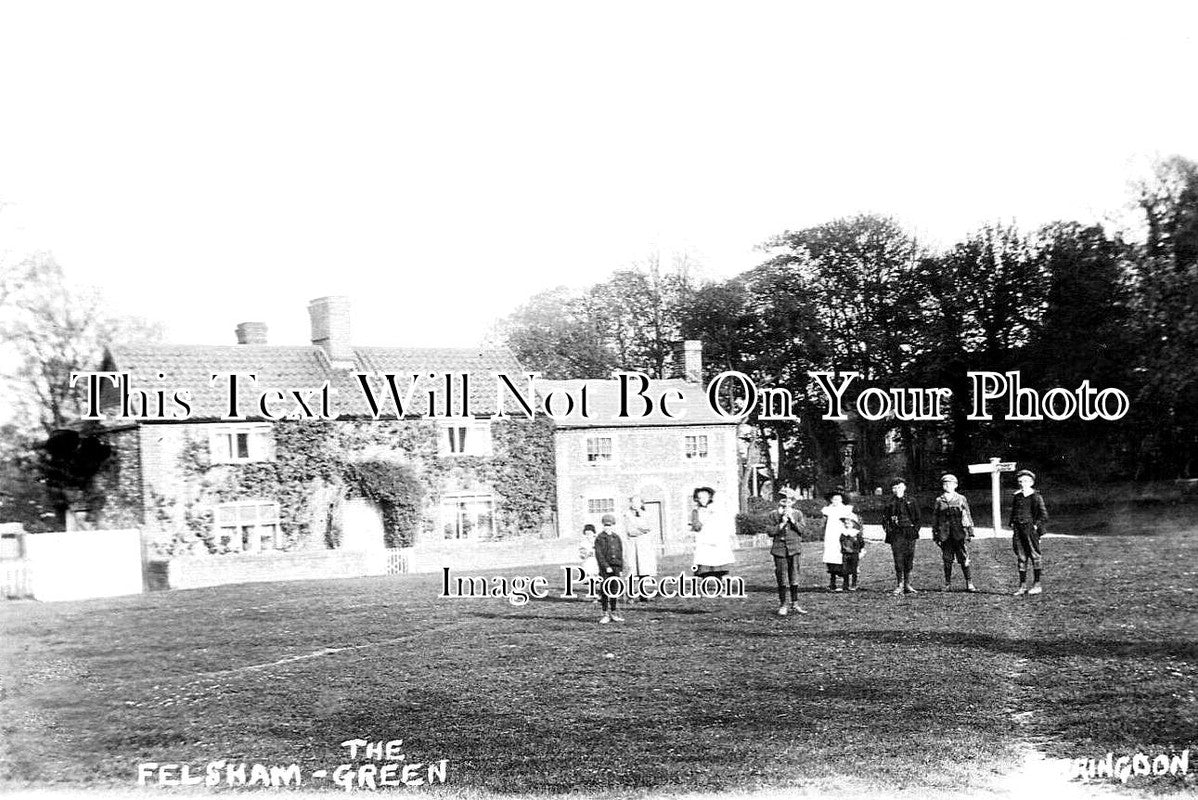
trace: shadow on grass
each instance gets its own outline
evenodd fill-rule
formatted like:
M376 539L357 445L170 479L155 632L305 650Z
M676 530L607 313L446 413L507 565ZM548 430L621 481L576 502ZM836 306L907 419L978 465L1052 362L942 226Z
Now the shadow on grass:
M883 644L940 645L958 646L984 650L994 653L1035 659L1050 658L1093 657L1098 658L1113 657L1137 659L1148 658L1169 658L1198 663L1198 652L1191 641L1181 640L1144 641L1092 638L1082 641L1064 639L1042 640L1017 638L969 632L951 633L945 632L882 630L826 631L814 630L807 634L807 638L843 641L846 637ZM750 637L771 637L769 633L745 631L740 635Z

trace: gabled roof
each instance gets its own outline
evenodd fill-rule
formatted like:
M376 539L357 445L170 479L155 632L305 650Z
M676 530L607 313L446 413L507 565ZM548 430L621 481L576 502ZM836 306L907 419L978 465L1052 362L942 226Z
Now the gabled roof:
M665 417L657 406L647 415L639 417L645 402L635 397L636 381L630 382L628 412L630 416L622 418L618 416L620 409L620 382L616 379L594 380L537 381L538 393L543 397L554 391L568 391L578 402L582 388L587 386L588 402L588 418L583 419L578 411L555 422L556 426L563 429L580 428L616 428L658 426L736 425L739 421L721 416L714 411L708 402L703 386L678 379L651 379L645 394L656 402L666 392L670 397L669 405L671 413L678 414L684 407L685 415L680 418ZM559 414L564 411L564 399L554 406ZM683 401L675 399L674 391L682 392Z
M512 353L508 349L354 347L352 367L334 366L319 346L232 345L144 345L108 347L103 370L131 373L131 387L153 394L165 389L168 402L176 389L188 389L191 394L191 420L217 420L225 414L228 406L228 381L211 382L213 373L251 373L257 375L257 384L240 379L241 413L252 419L261 419L256 407L259 390L316 390L327 380L331 385L333 410L348 418L370 418L370 407L355 373L393 373L402 399L414 374L422 375L404 416L427 414L429 388L438 389L438 406L444 401L444 373L470 373L470 411L474 414L492 414L497 408L495 371L507 373L518 386L524 372ZM389 391L382 379L371 379L383 420L396 418ZM454 414L459 407L460 382L454 379ZM115 396L113 392L105 391L106 402ZM435 382L429 378L430 372L438 376Z

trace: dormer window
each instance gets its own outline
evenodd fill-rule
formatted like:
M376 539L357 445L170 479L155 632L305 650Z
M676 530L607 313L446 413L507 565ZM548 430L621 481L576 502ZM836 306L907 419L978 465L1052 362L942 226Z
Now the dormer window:
M490 456L492 452L492 441L490 420L470 420L454 419L441 421L439 431L439 454L447 456Z

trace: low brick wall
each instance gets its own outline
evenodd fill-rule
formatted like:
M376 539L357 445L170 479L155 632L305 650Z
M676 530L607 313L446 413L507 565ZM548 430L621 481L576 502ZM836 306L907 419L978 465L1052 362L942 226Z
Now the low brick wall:
M579 562L579 541L575 538L561 539L539 539L486 542L455 541L420 543L408 549L408 571L414 573L438 572L446 565L455 571L496 569L530 565L555 564L570 564Z
M185 589L239 583L355 577L369 575L379 575L385 572L385 551L318 550L310 551L177 557L166 561L152 561L147 567L148 580L154 588Z

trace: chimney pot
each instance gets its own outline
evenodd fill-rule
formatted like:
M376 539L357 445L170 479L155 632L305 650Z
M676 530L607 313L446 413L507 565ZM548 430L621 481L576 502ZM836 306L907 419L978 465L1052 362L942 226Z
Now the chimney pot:
M312 344L322 348L328 356L331 362L338 363L353 362L353 354L350 342L350 301L348 297L340 296L330 296L312 300L309 305Z
M267 325L263 322L242 322L237 325L236 330L237 342L241 345L267 345Z

